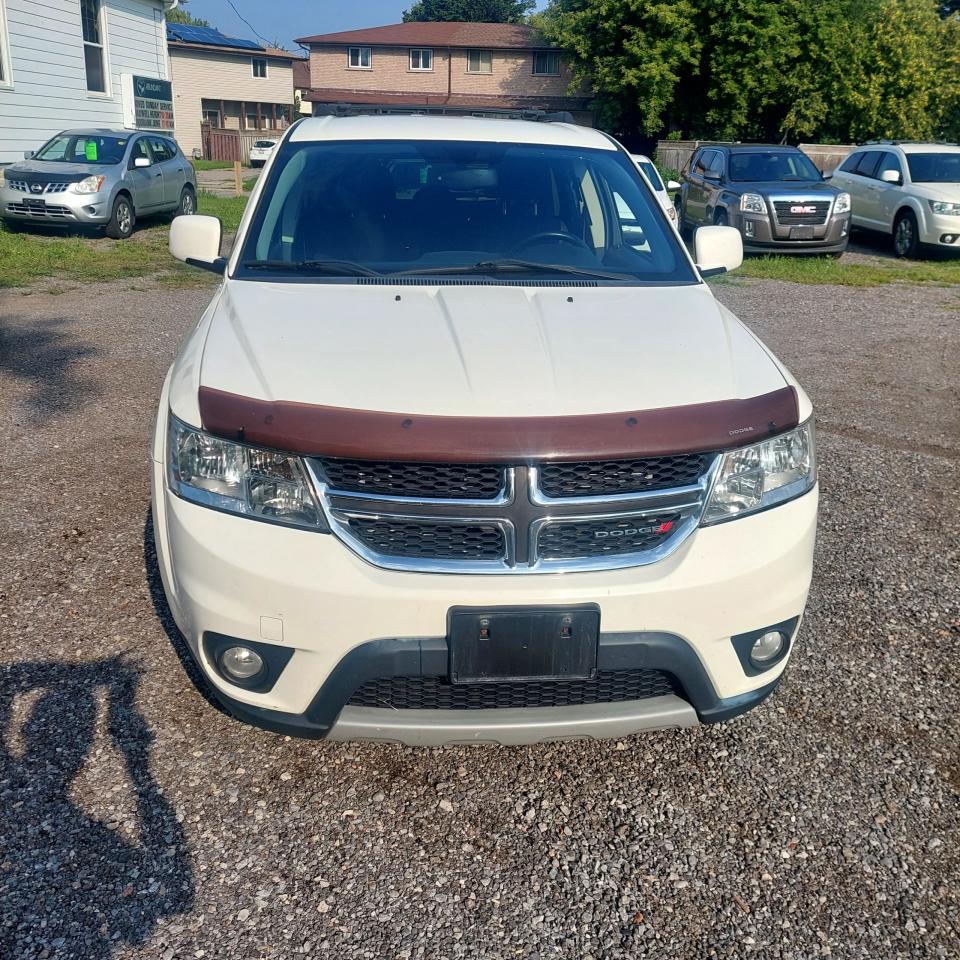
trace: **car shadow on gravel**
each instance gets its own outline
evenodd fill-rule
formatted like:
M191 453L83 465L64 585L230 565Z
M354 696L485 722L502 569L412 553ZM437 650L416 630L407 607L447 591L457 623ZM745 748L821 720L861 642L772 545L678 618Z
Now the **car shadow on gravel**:
M144 944L160 922L190 910L194 899L193 870L182 827L151 775L149 757L153 735L135 704L140 671L120 657L75 664L43 661L13 663L0 670L0 910L0 955L23 959L67 956L109 960L117 946ZM102 784L124 782L129 800L125 806L116 791L106 792ZM113 777L111 764L120 764L122 777Z
M62 327L69 322L67 318L45 321L29 327L19 326L10 315L0 315L0 374L6 373L27 385L28 393L24 401L35 421L40 422L53 415L75 409L82 401L95 395L96 389L92 381L80 375L75 369L77 365L98 355L101 351L93 346L79 341Z
M149 592L154 611L184 671L198 692L210 706L223 715L229 714L215 697L189 649L186 641L176 624L166 598L159 569L154 538L152 509L148 507L144 523L143 540L143 559Z

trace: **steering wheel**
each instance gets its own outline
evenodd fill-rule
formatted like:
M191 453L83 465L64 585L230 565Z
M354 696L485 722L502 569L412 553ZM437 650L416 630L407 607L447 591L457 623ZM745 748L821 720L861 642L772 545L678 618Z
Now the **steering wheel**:
M540 241L554 240L568 243L581 248L590 252L594 252L592 249L585 241L578 237L562 231L545 231L523 239L509 250L508 255L511 256L517 252L526 248Z

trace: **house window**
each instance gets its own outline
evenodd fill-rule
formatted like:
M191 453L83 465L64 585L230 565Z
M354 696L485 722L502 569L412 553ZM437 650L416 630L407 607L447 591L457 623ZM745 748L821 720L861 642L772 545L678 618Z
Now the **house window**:
M248 111L245 115L245 128L251 130L255 130L258 128L256 111Z
M107 93L102 22L101 0L80 0L81 15L86 77L86 85L89 92Z
M203 109L202 114L203 122L208 124L214 128L220 128L221 126L220 111L215 109Z
M252 58L252 74L254 78L267 78L267 60L263 58Z
M371 47L348 47L348 67L354 69L371 69Z
M470 50L467 54L467 73L492 74L492 55L490 51L482 50Z
M560 71L560 65L559 54L554 51L535 51L533 57L533 75L559 75Z
M409 50L409 69L415 71L429 71L433 69L432 49L415 48Z
M0 0L0 87L12 87L12 82L8 36L5 11L5 0Z

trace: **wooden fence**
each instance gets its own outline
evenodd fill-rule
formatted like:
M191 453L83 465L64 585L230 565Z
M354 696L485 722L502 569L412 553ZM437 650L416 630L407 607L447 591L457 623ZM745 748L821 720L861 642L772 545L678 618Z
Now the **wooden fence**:
M728 141L692 141L662 140L657 143L655 158L663 169L681 171L688 165L693 154L700 145L706 143L732 143ZM824 175L831 173L855 147L851 145L829 144L802 144L798 147L811 158Z
M267 139L278 140L283 134L283 129L251 131L242 131L235 129L214 128L204 123L202 128L203 159L222 161L232 161L239 160L243 163L248 163L250 150L256 141Z

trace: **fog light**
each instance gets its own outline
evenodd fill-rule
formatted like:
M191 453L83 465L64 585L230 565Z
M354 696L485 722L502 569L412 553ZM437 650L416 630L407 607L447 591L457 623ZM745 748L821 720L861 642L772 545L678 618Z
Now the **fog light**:
M947 244L953 244L957 238L957 235L949 234L945 234L941 236L940 241Z
M755 235L755 225L753 221L749 220L745 220L743 225L744 227L744 234L746 237L753 238Z
M249 648L241 646L233 646L224 651L220 657L220 665L222 669L230 678L241 681L249 680L256 676L263 670L264 664L259 654Z
M766 632L754 642L750 652L750 660L755 666L764 667L777 658L783 650L787 637L780 631L775 630Z

